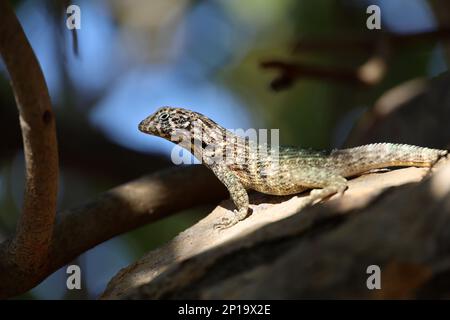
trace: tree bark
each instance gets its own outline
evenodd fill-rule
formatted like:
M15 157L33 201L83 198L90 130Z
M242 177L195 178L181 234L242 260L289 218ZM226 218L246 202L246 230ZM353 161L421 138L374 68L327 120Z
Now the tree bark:
M1 0L0 5L0 51L10 76L16 102L18 108L23 141L26 170L26 183L23 210L18 222L16 232L13 238L2 245L0 251L0 270L9 269L13 266L17 269L16 273L32 279L43 270L48 262L47 258L55 220L58 183L58 156L55 123L47 87L37 59L16 17L12 8L7 1ZM1 276L8 277L9 272Z

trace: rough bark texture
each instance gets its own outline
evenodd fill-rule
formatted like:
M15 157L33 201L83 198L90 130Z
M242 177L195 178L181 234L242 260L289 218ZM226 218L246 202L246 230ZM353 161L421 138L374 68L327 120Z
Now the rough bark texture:
M290 199L264 196L259 194L253 196L253 215L236 226L221 232L212 230L213 223L233 206L229 201L225 202L199 223L182 233L163 247L149 253L114 277L102 297L106 299L128 298L139 299L172 298L230 299L327 298L402 298L418 296L416 292L432 285L431 281L443 271L450 272L450 265L444 261L447 253L445 240L450 232L450 201L448 197L450 186L450 164L432 178L417 184L427 173L426 169L410 168L367 175L351 181L350 187L342 198L335 197L323 203L297 213L294 208L304 200L302 196ZM373 264L380 265L382 272L382 290L369 291L366 286L366 268Z
M58 185L58 156L55 123L48 92L42 71L31 47L11 7L7 1L0 1L0 52L10 76L19 114L25 159L26 183L23 208L14 237L0 246L0 291L2 291L3 284L13 280L19 283L36 279L48 263L47 259L56 215L56 205Z
M259 194L252 194L252 216L230 229L219 232L213 230L212 224L234 206L228 201L224 202L208 216L162 247L150 252L136 262L119 272L110 282L101 299L217 298L221 299L338 298L450 298L450 160L442 159L427 177L427 169L409 168L371 173L350 181L350 186L342 198L334 197L322 203L297 212L295 208L302 202L302 197L270 197ZM447 128L450 101L448 95L449 78L447 73L425 85L422 90L407 90L408 95L401 95L403 87L392 89L397 90L394 107L384 110L382 123L377 112L369 113L364 120L371 123L370 130L358 132L363 142L376 141L393 141L445 148L450 140ZM369 276L367 269L371 264L381 267L381 290L369 290L366 282Z

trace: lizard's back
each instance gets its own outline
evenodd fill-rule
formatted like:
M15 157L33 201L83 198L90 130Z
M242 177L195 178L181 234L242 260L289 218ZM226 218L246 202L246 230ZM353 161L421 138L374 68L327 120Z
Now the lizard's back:
M344 177L351 177L375 169L397 166L409 166L428 167L432 165L441 157L447 154L447 150L440 150L401 144L380 143L366 145L354 148L335 150L330 152L309 150L292 147L280 147L279 152L269 149L268 153L254 152L249 152L248 157L244 163L239 165L233 164L229 168L234 171L241 182L247 189L252 189L266 194L281 195L295 194L311 188L320 187L315 181L321 181L328 175L338 175Z

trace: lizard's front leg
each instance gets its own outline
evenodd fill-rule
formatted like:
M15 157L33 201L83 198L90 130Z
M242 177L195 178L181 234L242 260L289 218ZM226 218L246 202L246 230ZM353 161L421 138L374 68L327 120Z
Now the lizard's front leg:
M237 209L234 211L234 215L231 217L223 217L219 222L214 225L214 228L221 229L225 229L230 227L236 224L241 220L247 217L249 209L249 200L247 192L242 184L234 173L225 166L218 164L210 166L211 169L221 182L225 185L229 192L230 196L234 203Z

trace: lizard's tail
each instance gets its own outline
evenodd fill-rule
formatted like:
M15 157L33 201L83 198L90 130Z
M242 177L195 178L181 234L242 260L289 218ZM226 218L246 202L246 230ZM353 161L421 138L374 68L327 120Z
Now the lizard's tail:
M371 144L358 147L333 151L330 155L331 160L335 163L339 163L344 164L341 169L341 174L345 176L352 176L370 170L396 166L407 166L430 167L442 157L448 154L448 150L443 150L427 148L403 144L381 143Z

